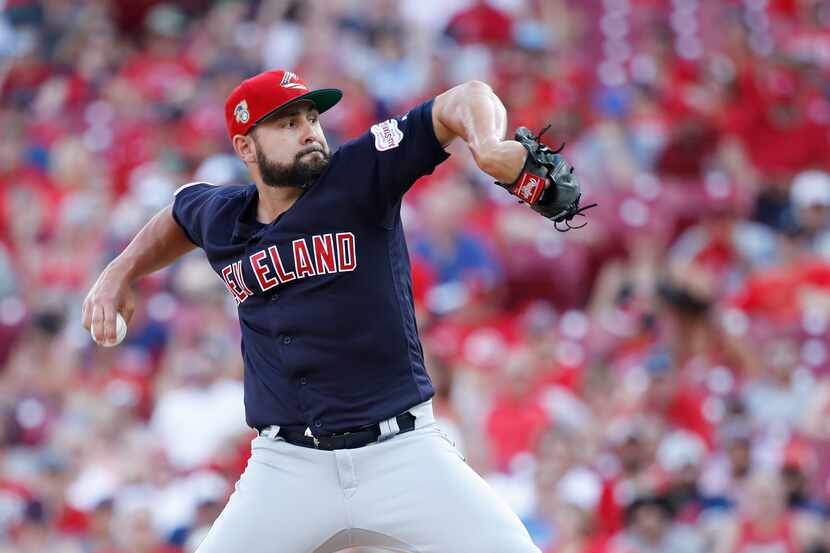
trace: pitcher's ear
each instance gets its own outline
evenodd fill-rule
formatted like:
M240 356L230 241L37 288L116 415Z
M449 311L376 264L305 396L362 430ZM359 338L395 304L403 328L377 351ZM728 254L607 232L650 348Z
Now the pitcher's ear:
M244 135L238 134L233 137L233 146L235 151L242 161L246 163L256 163L256 147L255 140L249 135Z

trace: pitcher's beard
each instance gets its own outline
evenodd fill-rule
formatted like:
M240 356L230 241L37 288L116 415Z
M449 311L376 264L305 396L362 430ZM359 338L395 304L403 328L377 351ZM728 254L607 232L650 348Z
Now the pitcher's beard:
M307 149L297 153L292 164L283 164L271 161L257 144L257 163L263 182L267 185L273 187L289 187L308 188L320 176L327 166L331 158L331 154L318 146ZM319 152L320 156L308 155L312 152Z

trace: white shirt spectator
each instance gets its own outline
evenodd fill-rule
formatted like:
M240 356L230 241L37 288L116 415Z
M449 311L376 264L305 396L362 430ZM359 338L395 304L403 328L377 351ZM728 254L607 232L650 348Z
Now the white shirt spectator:
M232 380L219 380L204 388L187 387L168 390L161 395L152 416L151 427L158 436L172 464L179 469L185 470L197 467L208 461L217 450L228 438L245 431L242 382Z

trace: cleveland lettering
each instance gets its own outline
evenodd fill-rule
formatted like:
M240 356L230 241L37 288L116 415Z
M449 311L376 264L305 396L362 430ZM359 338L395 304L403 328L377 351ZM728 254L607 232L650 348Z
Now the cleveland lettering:
M275 244L249 255L248 261L256 280L256 288L263 293L281 284L308 277L333 273L355 271L357 264L357 259L354 234L349 232L314 235L309 239L301 238L291 241L291 255L293 263L286 263ZM221 272L226 287L239 305L254 293L243 278L242 261L237 261L226 266Z

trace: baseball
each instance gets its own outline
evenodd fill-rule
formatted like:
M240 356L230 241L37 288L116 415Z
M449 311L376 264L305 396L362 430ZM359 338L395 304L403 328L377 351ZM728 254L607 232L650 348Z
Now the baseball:
M94 331L94 327L90 329L90 332L93 340L98 344L105 347L113 347L121 343L125 337L127 332L127 325L123 317L120 313L116 313L116 340L108 342L99 341L95 335Z

